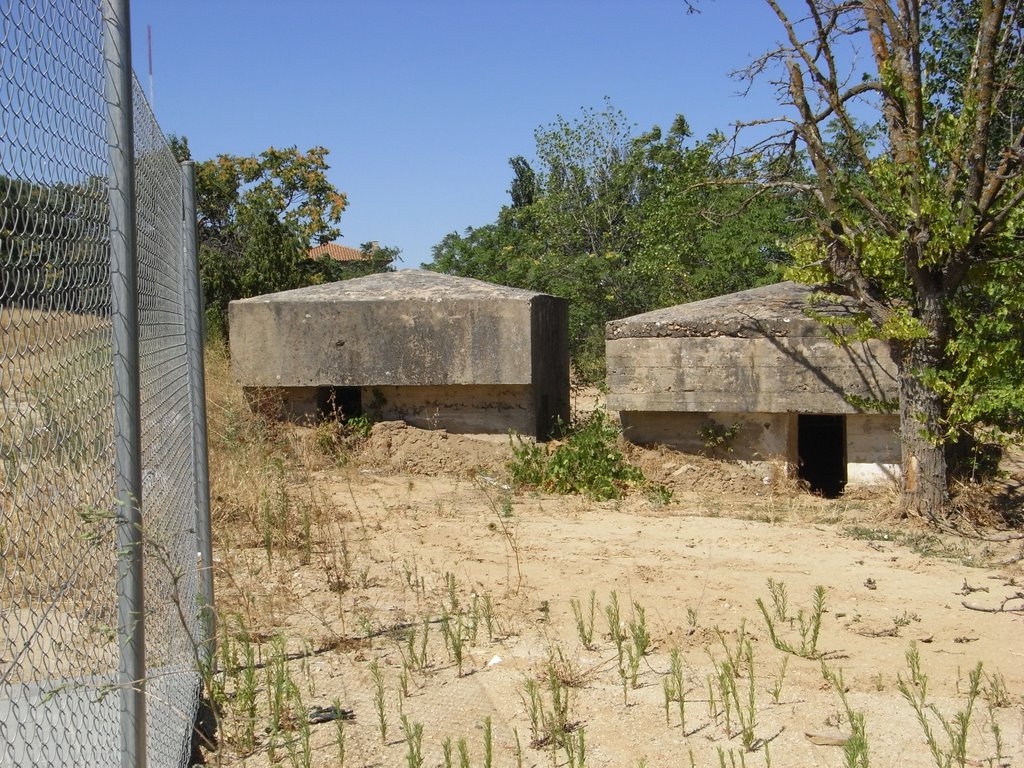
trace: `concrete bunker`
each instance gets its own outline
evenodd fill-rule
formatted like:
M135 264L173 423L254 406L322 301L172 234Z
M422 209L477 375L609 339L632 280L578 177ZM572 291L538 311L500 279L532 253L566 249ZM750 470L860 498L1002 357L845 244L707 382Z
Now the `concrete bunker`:
M884 341L836 343L821 318L852 318L856 310L852 300L825 303L815 300L813 288L786 282L611 321L606 328L609 409L618 411L626 438L638 444L662 444L689 453L711 452L750 464L760 472L779 468L806 481L811 490L827 497L837 496L848 486L880 485L898 477L900 460L899 419L892 407L898 399L896 369Z
M569 418L568 303L558 297L420 270L404 270L233 301L229 307L230 342L233 373L253 405L291 420L316 420L335 415L367 415L379 420L403 420L414 426L458 433L495 434L519 433L547 440L558 422Z

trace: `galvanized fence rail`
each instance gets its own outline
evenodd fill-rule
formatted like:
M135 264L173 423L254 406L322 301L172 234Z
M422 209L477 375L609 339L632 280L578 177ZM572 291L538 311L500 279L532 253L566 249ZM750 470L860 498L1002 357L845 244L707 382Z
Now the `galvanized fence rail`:
M212 593L201 332L191 168L178 165L131 71L128 0L9 0L0 7L0 497L0 765L184 766L190 737L201 693L201 672L212 643Z

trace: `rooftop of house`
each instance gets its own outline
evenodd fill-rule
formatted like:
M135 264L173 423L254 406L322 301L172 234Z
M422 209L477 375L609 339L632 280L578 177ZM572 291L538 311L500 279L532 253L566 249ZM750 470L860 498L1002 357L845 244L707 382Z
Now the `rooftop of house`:
M367 255L363 250L342 245L335 243L326 243L309 249L309 256L312 258L318 258L326 256L336 261L346 262L353 261L366 261ZM371 248L377 244L372 243Z
M722 336L748 338L770 336L826 336L826 328L815 317L854 320L858 314L857 304L852 298L830 295L823 297L824 289L791 282L782 282L775 284L670 307L609 322L606 327L606 339L656 337L711 337Z

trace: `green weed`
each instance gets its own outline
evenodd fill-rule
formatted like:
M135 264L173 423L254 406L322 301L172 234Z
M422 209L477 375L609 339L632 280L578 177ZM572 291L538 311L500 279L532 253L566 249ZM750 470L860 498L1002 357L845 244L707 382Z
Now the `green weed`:
M573 612L576 624L578 636L584 648L590 650L594 650L593 639L595 622L596 604L596 591L591 589L588 610L585 614L578 598L572 598L570 602Z
M732 737L732 715L736 716L741 742L746 751L752 751L756 745L755 729L757 722L757 715L753 650L750 639L746 636L745 627L741 625L735 650L730 647L723 633L719 631L718 635L726 656L725 660L715 663L717 684L727 736ZM746 671L747 685L742 695L736 681L740 678L744 667Z
M484 768L492 768L493 758L493 743L492 718L488 715L484 721L483 737L484 759Z
M929 702L927 696L928 678L920 668L920 657L915 643L912 643L906 654L908 676L897 675L897 687L901 694L914 710L937 768L965 767L967 760L967 749L968 735L974 706L982 690L983 669L980 662L969 672L966 706L951 718L943 716L934 703ZM940 743L930 721L933 717L945 733L947 742L945 746Z
M843 749L846 768L868 768L869 764L868 749L865 727L865 719L863 713L852 709L846 695L846 687L843 677L842 670L832 671L823 660L821 666L822 676L837 692L844 708L847 721L851 730L851 734L844 744Z
M825 587L820 585L815 587L812 603L810 609L801 608L795 617L786 616L785 586L769 579L769 589L773 605L771 611L761 598L757 598L756 602L766 623L770 638L774 646L783 652L810 659L821 658L821 653L817 647L820 634L822 617L824 613L826 592ZM777 626L786 621L791 625L795 623L800 639L799 645L794 645L782 637Z
M778 676L775 678L769 691L775 704L780 704L782 689L788 666L790 656L787 655L782 657L779 669Z
M404 713L401 717L402 727L407 749L406 754L406 762L407 768L422 768L424 761L422 750L423 725L420 723L411 723Z
M553 751L564 749L566 740L576 726L570 719L570 689L561 678L554 666L547 664L543 687L535 679L526 679L520 697L525 705L530 722L531 734L531 746L538 749L549 745Z
M385 702L385 689L383 676L378 663L375 659L370 665L370 671L374 684L374 704L378 722L378 728L382 743L386 743L387 739L388 723Z
M678 647L674 647L671 652L670 659L670 672L663 679L663 687L666 724L670 724L670 706L673 702L677 704L680 726L685 733L686 728L685 715L685 707L686 693L681 651Z
M733 449L733 444L742 429L742 425L738 423L727 425L720 424L716 422L711 422L698 430L698 434L706 451L713 456L720 453L731 454Z
M514 485L528 486L563 494L581 494L596 500L618 499L625 488L644 483L643 474L638 468L628 464L617 444L619 432L604 411L598 410L570 430L550 454L538 445L518 439L518 445L513 441L513 458L508 467Z

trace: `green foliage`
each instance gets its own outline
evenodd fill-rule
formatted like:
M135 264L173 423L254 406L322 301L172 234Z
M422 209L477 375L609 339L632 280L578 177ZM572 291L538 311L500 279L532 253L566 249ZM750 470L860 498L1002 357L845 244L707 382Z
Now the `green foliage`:
M903 450L916 469L904 492L905 506L938 521L949 511L947 447L977 435L998 437L1022 424L1024 268L1020 247L1024 221L1024 138L1019 125L1020 90L1024 83L1024 50L1019 33L1019 6L955 0L836 4L823 0L809 1L810 14L787 16L780 3L772 6L791 41L759 61L751 73L779 72L792 112L782 120L784 141L758 145L758 156L772 156L761 168L773 171L761 180L774 189L784 185L807 195L806 216L815 221L815 237L792 247L798 279L839 287L860 302L859 334L887 340L900 375ZM864 52L852 67L864 75L852 80L835 65L837 53Z
M577 425L549 452L539 445L518 440L518 445L513 441L514 458L508 467L515 485L531 486L562 494L581 494L597 500L620 498L624 489L631 485L641 484L644 480L642 472L628 463L617 445L619 433L604 411L598 410Z
M513 484L520 487L542 487L546 480L546 468L548 455L543 445L537 443L524 441L520 438L512 437L512 446L514 459L509 463L508 467Z
M776 244L795 233L791 201L771 194L754 195L750 187L715 183L732 174L737 161L720 160L723 138L716 134L691 145L688 124L680 115L666 135L656 126L638 137L622 112L606 101L603 109L585 109L576 120L560 117L535 131L536 157L532 164L521 156L512 158L511 205L502 208L494 223L448 235L434 248L431 269L553 294L570 299L570 352L576 373L587 382L603 379L604 325L611 319L778 280L779 264L789 258Z
M771 610L761 598L757 598L755 602L764 618L771 642L779 651L809 659L819 659L824 654L817 648L822 619L825 609L826 588L820 585L815 587L811 608L807 610L801 607L795 617L788 615L788 596L785 584L769 579L768 584L772 605ZM800 638L799 646L790 642L781 635L780 630L785 623L795 625Z
M309 257L309 247L331 241L340 235L337 225L348 199L327 180L327 149L318 146L303 152L294 147L283 149L270 148L255 156L220 155L215 159L195 163L200 273L207 306L207 325L215 334L226 335L228 303L233 300L387 270L399 251L393 248L377 248L365 243L363 250L367 258L362 262L340 263L325 257L316 259ZM190 159L187 139L171 137L171 146L179 160Z
M986 439L1002 441L1011 433L1024 429L1024 350L1024 261L1018 257L989 265L986 276L963 290L952 313L955 332L947 350L951 362L949 370L936 374L935 385L949 401L948 425L951 438L959 429L972 428Z
M698 433L704 447L710 454L716 454L719 450L728 453L732 453L732 446L742 427L738 422L730 425L723 425L716 422L711 422L706 426L700 428Z
M327 418L318 423L314 431L314 441L321 453L330 456L343 456L354 446L369 437L374 422L365 415L344 419L341 414L337 414L332 418Z

